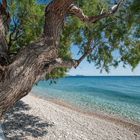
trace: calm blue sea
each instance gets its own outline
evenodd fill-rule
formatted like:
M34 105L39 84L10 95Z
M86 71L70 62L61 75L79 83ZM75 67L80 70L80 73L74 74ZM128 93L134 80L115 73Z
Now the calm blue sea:
M78 77L68 77L61 79L57 80L57 84L51 84L50 86L50 82L42 81L36 86L34 86L33 90L34 94L53 99L57 99L63 101L81 109L88 112L100 111L106 113L115 115L132 120L140 122L140 77L84 77L80 76Z

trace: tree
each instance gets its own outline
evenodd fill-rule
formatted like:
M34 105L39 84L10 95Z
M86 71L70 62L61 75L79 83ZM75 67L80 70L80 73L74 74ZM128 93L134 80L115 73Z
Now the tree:
M111 3L106 3L101 0L78 0L53 0L47 4L46 9L45 5L39 5L40 1L37 3L33 0L26 0L26 4L24 0L2 0L0 3L0 117L14 104L29 93L33 85L46 76L47 79L53 78L57 78L64 75L67 70L73 67L77 67L86 57L89 62L94 62L96 67L109 71L109 66L117 66L121 61L125 64L123 65L130 64L134 69L140 60L140 44L139 35L140 31L139 20L140 4L137 0L129 1L124 3L120 0L117 5L108 10L107 10ZM80 56L79 60L72 59L70 49L72 43L79 47L79 52ZM113 54L116 50L119 57L115 57ZM44 17L43 10L45 7L45 18ZM119 6L121 7L118 13ZM48 1L44 1L45 4ZM87 15L83 14L87 12ZM91 16L96 15L98 16Z

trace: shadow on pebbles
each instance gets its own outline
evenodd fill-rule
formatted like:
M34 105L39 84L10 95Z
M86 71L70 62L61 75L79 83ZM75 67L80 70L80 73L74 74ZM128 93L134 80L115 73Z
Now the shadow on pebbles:
M28 104L26 104L22 101L20 101L16 103L16 104L10 111L6 113L2 127L4 134L6 138L6 140L27 140L30 136L31 140L33 138L40 138L46 135L47 135L48 132L47 131L48 127L52 127L54 125L53 123L51 124L42 120L37 116L30 115L25 112L31 109Z

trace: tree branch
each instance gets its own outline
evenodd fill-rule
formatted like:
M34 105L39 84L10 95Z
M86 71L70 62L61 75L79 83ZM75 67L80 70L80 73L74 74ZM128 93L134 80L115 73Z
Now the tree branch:
M119 8L122 3L123 0L121 0L117 3L119 4L114 5L108 12L104 12L102 13L101 11L101 14L96 16L89 16L85 15L83 11L81 10L83 9L81 9L75 5L73 3L70 7L69 12L70 14L74 14L76 16L82 21L89 23L94 23L100 20L101 19L106 18L104 17L108 17L114 14L118 11Z
M92 37L90 37L88 42L86 46L84 47L85 51L83 55L77 60L72 59L68 60L63 60L60 58L58 58L53 61L49 63L46 63L45 68L46 70L47 68L47 73L49 73L55 68L61 67L68 68L73 68L71 67L77 68L82 61L89 55L92 53L95 48L95 44L94 43L93 45L94 41Z
M2 0L2 3L0 5L0 14L6 17L6 19L7 20L3 21L3 23L7 29L9 29L10 19L10 15L7 9L7 0Z
M2 18L2 15L0 15L0 63L2 64L6 63L5 62L4 63L5 60L7 64L8 58L7 53L8 47L6 39L5 40L4 30ZM4 62L3 59L4 57Z
M10 19L10 15L7 11L7 2L6 0L2 0L2 3L0 5L0 64L3 65L8 64L8 56L7 52L8 48L8 45L5 34L6 33L8 28L9 28ZM4 19L6 16L6 20L4 23Z

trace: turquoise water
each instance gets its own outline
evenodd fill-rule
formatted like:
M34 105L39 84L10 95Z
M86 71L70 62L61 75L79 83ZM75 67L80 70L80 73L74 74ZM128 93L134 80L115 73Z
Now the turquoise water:
M50 85L50 82L43 81L39 82L38 86L34 86L33 90L34 94L40 95L40 96L49 98L61 100L81 109L88 112L100 111L103 112L110 114L116 115L125 118L140 122L140 77L66 77L68 78L64 78L57 81L57 84L54 84Z

